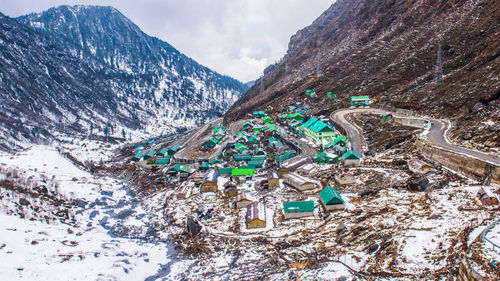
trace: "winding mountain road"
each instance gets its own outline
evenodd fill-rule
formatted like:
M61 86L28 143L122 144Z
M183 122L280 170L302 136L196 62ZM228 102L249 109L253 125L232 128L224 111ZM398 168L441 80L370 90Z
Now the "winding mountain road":
M393 117L402 119L421 120L427 121L430 125L429 131L427 135L427 140L434 146L459 154L464 154L470 157L476 158L500 167L500 157L497 155L490 154L483 152L469 149L451 144L446 137L446 133L450 127L450 122L446 120L442 120L423 117L414 117L395 115L393 112ZM347 132L347 136L351 143L351 149L359 155L362 156L365 148L365 144L361 128L350 122L346 119L347 115L359 113L365 113L382 114L389 111L375 108L364 108L362 109L349 109L339 110L331 113L330 118L331 120L339 125Z

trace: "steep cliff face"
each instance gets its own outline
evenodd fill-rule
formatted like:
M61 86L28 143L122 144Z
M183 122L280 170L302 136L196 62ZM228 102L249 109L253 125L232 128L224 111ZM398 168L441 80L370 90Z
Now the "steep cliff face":
M91 131L100 134L109 134L120 137L134 131L146 134L174 131L179 128L199 125L223 113L247 90L247 86L234 79L219 74L199 64L181 53L169 44L146 34L114 8L91 6L62 6L37 14L32 14L14 19L0 15L0 47L2 51L0 55L0 96L3 110L0 114L6 125L0 128L0 137L5 138L10 147L17 142L31 142L51 138L50 131L86 134Z
M355 95L369 95L376 106L388 105L415 110L427 114L455 119L458 128L452 132L458 142L466 138L491 147L500 146L499 128L500 106L500 2L491 0L466 1L462 0L449 1L409 0L405 1L387 0L364 1L360 0L339 0L309 26L299 31L291 38L288 51L281 62L264 77L265 92L259 96L259 88L255 86L226 114L227 121L263 105L271 104L276 106L288 99L305 99L305 89L313 89L319 94L318 98L308 100L319 112L348 106L348 97ZM443 83L433 83L439 44L441 46ZM334 99L325 98L329 90L338 96Z

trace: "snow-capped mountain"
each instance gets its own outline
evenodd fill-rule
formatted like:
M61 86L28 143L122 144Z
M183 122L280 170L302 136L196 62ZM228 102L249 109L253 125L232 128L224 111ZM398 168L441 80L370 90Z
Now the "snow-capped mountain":
M0 14L0 97L2 101L0 137L6 139L4 149L11 147L17 142L31 142L46 138L50 139L53 132L84 133L94 133L119 137L140 132L145 134L174 131L175 129L197 125L222 114L246 91L247 87L235 79L219 74L185 56L169 44L146 34L136 25L112 7L85 6L60 6L41 13L22 16L15 20Z

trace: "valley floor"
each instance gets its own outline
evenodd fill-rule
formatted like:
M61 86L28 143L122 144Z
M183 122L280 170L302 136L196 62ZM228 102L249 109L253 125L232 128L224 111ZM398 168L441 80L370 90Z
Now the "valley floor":
M376 156L356 167L345 167L338 164L314 164L313 174L323 182L336 186L346 202L345 209L328 213L321 206L316 189L301 193L280 181L278 188L269 191L256 188L265 175L259 174L237 188L266 203L266 228L248 230L245 220L246 209L234 209L233 200L221 196L230 177L220 176L217 192L204 193L191 181L177 182L173 185L154 185L152 190L135 193L145 186L134 186L129 177L152 180L166 176L151 173L147 164L141 164L130 170L119 155L126 153L116 145L100 149L98 144L83 144L90 149L83 153L81 142L64 143L59 147L79 159L92 160L103 158L105 165L95 167L90 174L52 147L35 146L14 155L0 155L0 264L0 280L266 280L354 280L376 278L383 280L441 280L457 274L458 262L454 259L466 248L470 249L475 268L484 273L492 273L485 261L500 260L500 256L479 234L495 220L499 210L483 206L476 197L480 184L453 174L442 167L433 166L429 175L430 185L439 186L439 182L446 181L446 185L423 192L408 191L403 185L410 175L404 161L416 153L411 146L399 145L386 149L377 138L368 138L369 148L379 151ZM291 200L312 200L316 207L313 217L284 220L282 203ZM199 215L196 219L202 226L202 232L193 238L186 233L186 217ZM498 242L500 228L495 224L485 236ZM336 175L355 178L352 184L337 184L334 179ZM399 140L404 143L409 132L397 126ZM169 143L183 143L182 139L169 139ZM210 216L202 215L212 208ZM380 134L375 130L372 136Z

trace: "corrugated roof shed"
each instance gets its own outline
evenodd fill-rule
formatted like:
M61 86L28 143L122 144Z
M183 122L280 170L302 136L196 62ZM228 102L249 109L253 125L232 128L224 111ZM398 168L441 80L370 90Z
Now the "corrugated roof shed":
M246 221L248 223L256 219L257 219L261 220L265 222L266 220L266 212L264 204L260 202L253 202L247 206Z
M302 212L313 212L314 210L314 202L312 201L296 201L292 202L285 202L283 203L284 211L285 213Z

